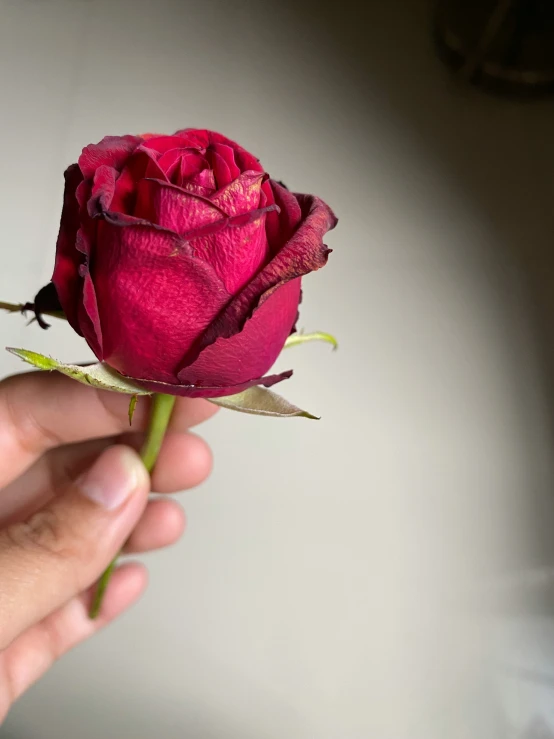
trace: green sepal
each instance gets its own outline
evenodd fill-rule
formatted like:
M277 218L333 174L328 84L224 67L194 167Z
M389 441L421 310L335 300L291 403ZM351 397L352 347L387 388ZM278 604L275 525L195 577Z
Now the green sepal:
M331 344L334 351L338 348L338 342L331 334L323 332L312 332L307 334L301 333L294 333L288 337L283 348L288 348L294 346L313 341L322 341Z
M84 384L106 390L133 395L151 395L152 393L129 380L104 363L98 363L85 366L66 364L47 356L29 350L12 348L6 348L9 352L17 356L26 362L42 370L50 371L55 370L67 376Z
M213 403L219 406L244 413L264 416L279 417L303 417L319 421L319 418L297 407L282 397L270 390L259 386L254 386L238 394L208 399Z

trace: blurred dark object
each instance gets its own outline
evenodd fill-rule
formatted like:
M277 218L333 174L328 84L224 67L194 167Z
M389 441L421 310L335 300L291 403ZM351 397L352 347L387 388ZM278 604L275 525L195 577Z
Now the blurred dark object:
M462 79L495 92L524 95L550 93L554 91L554 0L439 0L435 17L434 32L441 56L458 74Z

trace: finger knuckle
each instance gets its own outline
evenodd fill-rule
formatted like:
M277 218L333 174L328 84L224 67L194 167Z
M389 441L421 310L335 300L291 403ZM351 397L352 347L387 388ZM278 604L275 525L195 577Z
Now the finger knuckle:
M16 523L8 527L4 532L11 546L29 552L56 558L65 559L75 555L72 532L67 530L67 526L53 511L43 510L34 514L25 521Z

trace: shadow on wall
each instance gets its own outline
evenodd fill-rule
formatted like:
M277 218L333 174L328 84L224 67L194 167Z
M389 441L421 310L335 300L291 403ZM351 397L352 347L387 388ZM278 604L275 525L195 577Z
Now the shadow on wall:
M337 14L335 4L305 0L291 4L290 13L299 23L316 24L331 53L335 56L345 82L357 88L364 119L372 120L371 102L378 96L380 109L386 106L391 117L428 157L433 166L439 164L482 212L495 235L500 254L478 254L486 271L490 257L502 259L508 269L514 266L523 273L548 366L550 393L554 401L554 234L554 137L551 130L554 117L554 97L537 100L514 100L486 93L458 82L439 59L432 38L433 1L427 0L391 3L370 3L361 8L352 0L341 3L341 13Z
M316 26L320 42L336 60L336 73L353 92L353 108L345 113L345 119L368 122L386 115L400 145L419 150L430 169L443 173L446 187L453 187L471 211L477 213L487 232L479 243L467 243L467 248L491 294L500 293L508 346L522 321L531 326L534 353L539 359L540 394L546 404L551 447L554 443L554 244L554 97L537 100L517 100L488 94L457 81L440 60L434 45L432 26L434 3L429 0L386 3L371 2L361 7L353 0L342 1L339 14L334 3L305 0L288 4L291 18L306 29ZM533 551L524 555L530 562L554 562L554 547L551 532L554 513L552 496L529 490L529 508L534 510L534 520L528 524L533 532ZM512 341L514 362L525 362L518 342ZM360 165L370 167L370 159L360 152ZM532 445L523 425L522 444ZM419 182L413 181L415 201ZM370 169L367 175L374 178L379 174ZM521 316L522 304L528 314ZM451 226L455 230L458 224L453 219Z
M213 706L198 710L193 706L188 706L184 720L182 706L177 706L174 712L167 706L160 706L159 695L150 705L149 710L143 710L144 703L136 703L131 714L127 702L118 700L118 696L96 695L87 692L79 696L74 693L65 704L60 695L56 695L57 712L64 715L63 725L68 733L63 735L72 739L80 734L78 728L89 716L98 728L98 735L111 739L117 737L133 737L133 739L152 739L157 736L166 739L226 739L237 736L246 739L260 739L255 726L237 725L236 718L222 712ZM8 717L7 727L2 727L0 733L3 739L40 739L39 734L26 732L23 721L18 721L19 727L10 728Z

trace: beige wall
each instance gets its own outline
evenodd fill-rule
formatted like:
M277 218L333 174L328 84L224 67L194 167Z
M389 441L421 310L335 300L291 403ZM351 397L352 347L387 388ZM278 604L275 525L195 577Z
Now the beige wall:
M552 560L552 482L548 327L552 233L552 102L519 106L456 88L433 55L426 2L383 3L359 12L350 0L337 4L154 0L0 0L1 257L0 293L3 300L27 299L50 276L61 199L62 171L85 144L110 133L166 131L193 124L219 129L258 154L270 172L294 189L319 193L333 206L342 221L327 242L335 250L325 271L306 280L301 327L331 331L341 340L337 355L320 345L290 350L281 363L295 368L295 378L281 389L290 399L323 416L322 422L265 420L223 412L204 431L215 452L215 470L208 483L183 497L189 518L189 533L175 549L150 557L151 586L143 602L113 628L65 659L17 705L2 732L13 739L153 739L419 739L495 736L494 687L485 668L495 633L471 612L476 601L464 595L476 578ZM60 324L45 335L13 316L1 321L2 343L46 351L69 361L89 357L83 343ZM22 369L14 358L0 355L4 375Z

